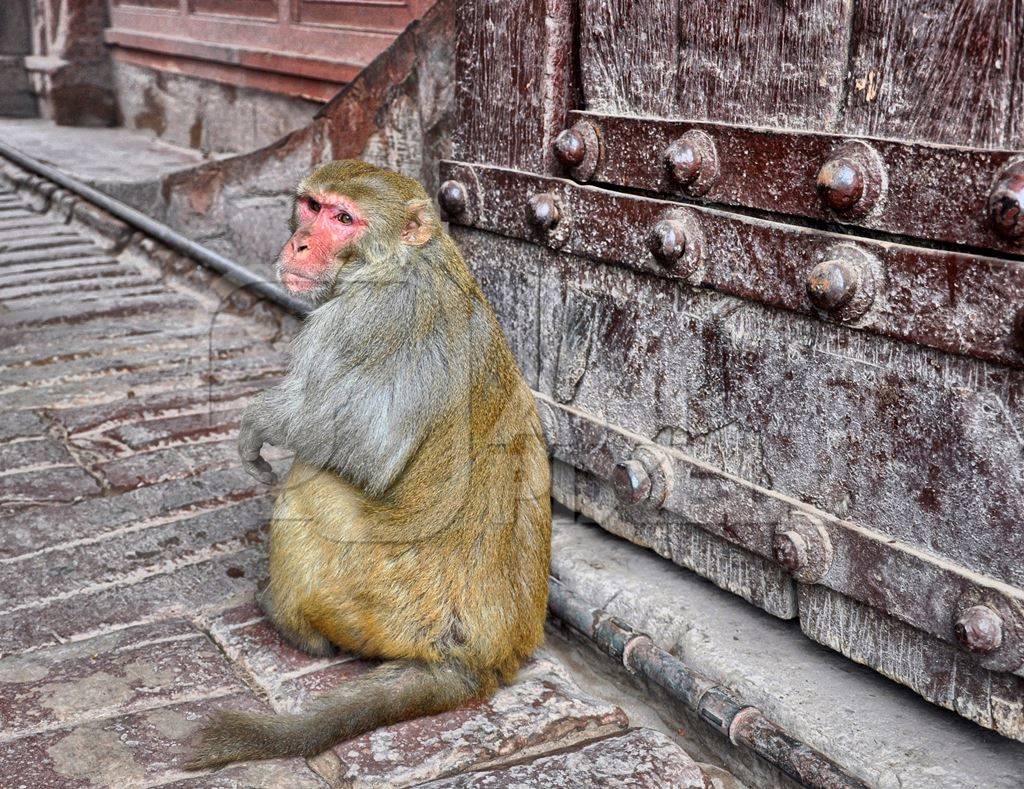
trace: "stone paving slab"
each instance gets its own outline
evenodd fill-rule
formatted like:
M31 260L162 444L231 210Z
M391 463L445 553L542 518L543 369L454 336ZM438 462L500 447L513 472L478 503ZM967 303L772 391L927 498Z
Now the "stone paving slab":
M263 495L253 488L251 479L237 467L193 474L189 478L140 486L115 497L93 497L74 503L44 508L34 508L11 520L0 542L0 564L7 558L19 557L19 561L28 560L29 556L70 543L85 545L90 540L99 540L112 533L128 530L142 530L157 522L185 518L205 512L212 512L236 502Z
M371 664L346 655L328 660L311 658L286 645L253 604L255 586L265 573L265 533L274 494L241 473L234 445L238 419L248 397L281 377L287 358L278 341L283 322L222 305L214 294L231 292L210 275L192 270L187 286L134 247L104 242L65 220L80 209L41 216L4 188L0 176L0 618L0 787L133 786L245 787L401 786L570 753L582 754L574 761L543 762L537 781L570 780L594 741L624 732L629 720L617 706L582 692L559 662L541 653L514 683L483 703L367 733L315 758L237 765L199 776L182 771L182 743L214 707L297 711L311 699L367 671ZM645 781L662 769L670 782L686 755L657 747L625 749L632 739L618 743L619 771ZM271 459L282 472L288 460L278 452Z
M0 613L6 628L0 632L0 653L18 652L140 622L181 615L187 611L243 599L252 596L254 581L265 574L265 554L260 533L246 533L232 538L223 544L197 549L175 563L154 562L143 570L113 578L80 589L44 590L52 594ZM16 568L5 566L2 573L17 572ZM32 584L34 579L26 578L26 583Z
M554 661L540 657L526 666L514 685L500 689L490 700L445 713L380 729L336 746L331 752L338 758L338 771L323 769L334 785L403 786L471 769L477 769L504 760L523 759L555 749L568 747L624 729L629 721L619 708L584 694Z
M204 628L220 649L245 672L253 684L261 688L276 709L283 712L299 711L311 695L318 695L343 681L366 671L373 664L344 655L333 658L314 658L288 645L266 619L254 603L249 603L217 614L204 620Z
M319 761L321 771L337 785L405 785L495 761L514 753L519 759L558 742L560 747L623 729L629 724L624 714L614 706L581 693L557 662L540 654L524 668L516 685L500 689L492 699L447 713L399 724L355 738L332 749L335 760L326 755ZM369 669L374 664L344 656L330 659L314 659L288 646L253 605L244 605L211 617L205 627L224 654L245 670L252 683L261 688L277 711L290 712L301 710L311 698L321 695Z
M4 787L34 789L54 787L107 786L122 789L173 784L189 786L219 785L233 787L263 786L274 787L323 787L324 783L301 758L237 766L221 771L212 785L208 776L197 776L182 769L185 755L179 743L194 733L211 702L204 699L86 722L69 728L45 732L4 743L0 749L0 776ZM219 706L241 709L259 709L263 706L245 692L216 700Z
M202 696L211 697L245 690L218 649L196 628L184 620L165 620L156 623L127 628L84 640L0 659L0 716L5 738L14 739L32 733L152 707L164 706L178 700Z
M700 767L666 736L648 729L640 729L596 742L574 751L541 758L534 761L497 770L470 773L422 785L434 789L526 789L530 787L546 787L550 789L574 789L578 787L606 787L612 789L706 789L708 784Z

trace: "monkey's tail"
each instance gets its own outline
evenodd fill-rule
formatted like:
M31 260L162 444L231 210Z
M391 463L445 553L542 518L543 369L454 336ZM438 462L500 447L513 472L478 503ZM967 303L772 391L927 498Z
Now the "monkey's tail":
M492 683L454 661L437 664L408 661L394 661L380 666L315 701L311 709L300 714L282 715L221 710L213 714L198 731L198 743L185 766L190 770L221 766L236 761L295 756L311 757L341 741L385 725L453 709L492 690Z

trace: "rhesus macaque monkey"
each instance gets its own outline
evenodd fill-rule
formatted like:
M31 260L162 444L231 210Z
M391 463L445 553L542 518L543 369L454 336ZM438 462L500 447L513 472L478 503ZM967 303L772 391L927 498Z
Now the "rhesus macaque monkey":
M263 609L288 641L313 655L328 655L337 648L388 661L317 701L312 710L294 716L220 711L202 728L191 768L242 760L316 754L343 739L401 720L444 711L489 695L512 676L543 639L550 546L549 464L535 405L490 307L418 182L358 161L334 161L317 170L299 185L291 222L293 233L277 260L277 274L286 288L316 304L296 339L285 381L254 399L243 416L238 445L245 469L267 484L276 478L259 451L264 443L286 447L296 453L288 480L276 503L270 530L269 581L258 597Z

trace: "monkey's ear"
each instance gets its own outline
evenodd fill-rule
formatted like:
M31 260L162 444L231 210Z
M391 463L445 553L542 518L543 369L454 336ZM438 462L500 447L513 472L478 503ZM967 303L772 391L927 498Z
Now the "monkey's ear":
M410 200L406 205L407 222L402 234L402 239L405 244L413 246L419 246L428 242L435 234L437 227L437 221L430 201L423 199Z

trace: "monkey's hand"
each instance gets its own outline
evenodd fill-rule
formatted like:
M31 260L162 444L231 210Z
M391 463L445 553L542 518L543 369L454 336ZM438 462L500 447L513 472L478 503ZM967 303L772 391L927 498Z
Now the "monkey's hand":
M243 419L237 445L243 468L250 476L268 485L274 485L277 481L277 477L270 465L261 455L261 450L264 440L262 433L259 429L257 421L252 419Z

